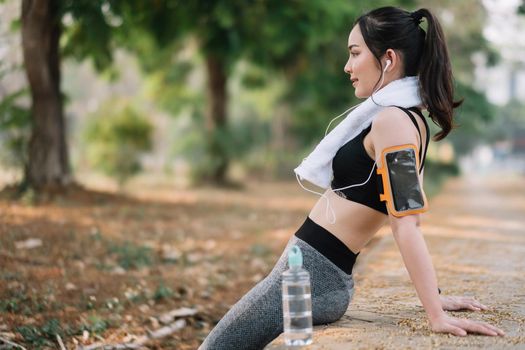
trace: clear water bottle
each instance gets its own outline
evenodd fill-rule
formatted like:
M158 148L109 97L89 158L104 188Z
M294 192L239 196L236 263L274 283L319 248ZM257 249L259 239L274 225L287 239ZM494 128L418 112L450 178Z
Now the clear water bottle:
M302 268L303 260L302 254L300 248L295 245L289 250L288 257L289 269L283 272L282 277L282 289L284 332L285 345L290 346L304 346L312 343L312 333L313 335L312 320L311 291L310 278L309 272Z

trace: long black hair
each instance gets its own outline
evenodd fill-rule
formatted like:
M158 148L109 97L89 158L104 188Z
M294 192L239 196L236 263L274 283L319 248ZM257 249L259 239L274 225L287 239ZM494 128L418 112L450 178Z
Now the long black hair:
M438 141L446 137L453 127L453 109L459 106L464 100L457 101L453 100L454 91L452 70L444 35L439 21L429 10L424 8L413 12L409 12L399 8L389 6L373 10L359 17L354 24L358 24L365 42L381 66L380 57L385 54L387 49L397 50L403 63L405 76L419 76L419 92L432 120L441 127L441 131L434 135L433 140ZM423 18L427 20L427 28L426 32L420 25Z

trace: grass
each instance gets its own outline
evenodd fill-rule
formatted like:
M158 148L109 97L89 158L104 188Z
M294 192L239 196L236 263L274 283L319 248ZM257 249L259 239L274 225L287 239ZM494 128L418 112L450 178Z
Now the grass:
M10 296L6 298L0 299L0 312L4 312L17 313L24 315L31 315L34 313L38 313L46 311L54 310L60 308L56 302L51 302L44 297L46 296L28 295L22 292L11 292Z
M172 289L164 285L164 282L161 282L155 291L153 295L153 299L156 301L160 301L166 299L172 298L174 295L174 293Z
M152 253L151 248L134 244L134 243L127 241L121 244L114 244L109 247L109 252L116 255L118 264L123 268L127 270L132 269L136 269L147 266L151 266L153 262L153 257Z
M40 326L34 325L25 325L14 328L24 340L25 344L31 349L40 350L55 346L56 342L56 336L60 335L62 338L68 336L81 335L84 331L88 331L89 333L98 335L102 334L111 326L110 322L96 314L91 314L86 321L75 327L63 326L58 319L54 318L47 321Z

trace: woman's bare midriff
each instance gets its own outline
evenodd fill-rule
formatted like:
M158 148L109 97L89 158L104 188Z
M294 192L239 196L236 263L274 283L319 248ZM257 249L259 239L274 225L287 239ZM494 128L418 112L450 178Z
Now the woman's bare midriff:
M322 227L326 229L339 239L353 252L357 254L370 240L379 229L389 220L387 215L364 205L349 200L341 197L336 194L329 188L325 193L328 198L336 216L336 220L334 224L330 222L333 218L330 210L326 215L326 198L320 198L314 206L309 214L310 219Z

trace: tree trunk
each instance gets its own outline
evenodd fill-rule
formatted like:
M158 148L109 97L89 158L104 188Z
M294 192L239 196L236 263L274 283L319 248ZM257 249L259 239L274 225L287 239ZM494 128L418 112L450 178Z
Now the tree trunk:
M206 58L206 65L208 76L207 94L208 100L208 107L206 113L206 128L208 144L208 151L212 161L210 167L210 180L216 184L224 184L227 182L226 175L229 163L229 156L226 145L227 141L227 93L226 89L227 83L227 77L225 71L224 62L218 57L209 54Z
M63 101L60 89L60 68L59 41L61 34L61 25L58 0L23 0L22 7L22 40L24 63L31 91L32 103L32 132L29 144L28 166L25 171L25 182L31 187L38 191L47 188L61 189L71 182L71 177L65 131L65 123L63 111Z

